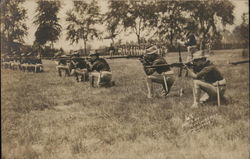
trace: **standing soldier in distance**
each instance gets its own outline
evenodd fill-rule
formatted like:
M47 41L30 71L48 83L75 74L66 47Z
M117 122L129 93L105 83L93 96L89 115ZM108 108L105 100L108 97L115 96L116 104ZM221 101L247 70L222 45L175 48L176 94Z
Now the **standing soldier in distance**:
M197 42L194 34L192 30L193 29L192 27L192 23L188 22L190 23L187 23L186 27L184 27L184 33L186 37L186 40L185 41L177 40L177 43L180 45L186 46L187 48L188 54L186 62L190 62L192 60L193 56L193 55L197 50Z
M112 43L111 42L109 49L108 50L111 57L114 55L115 51L115 49Z

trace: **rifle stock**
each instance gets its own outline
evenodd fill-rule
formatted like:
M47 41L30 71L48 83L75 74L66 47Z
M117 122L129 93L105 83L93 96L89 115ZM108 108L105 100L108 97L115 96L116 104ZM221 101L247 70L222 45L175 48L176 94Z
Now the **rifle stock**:
M63 60L61 59L66 60L70 60L77 59L88 60L91 58L87 57L60 57L58 58L54 58L54 60Z
M250 60L244 60L244 61L230 62L228 63L230 64L237 65L238 64L249 63L250 61Z

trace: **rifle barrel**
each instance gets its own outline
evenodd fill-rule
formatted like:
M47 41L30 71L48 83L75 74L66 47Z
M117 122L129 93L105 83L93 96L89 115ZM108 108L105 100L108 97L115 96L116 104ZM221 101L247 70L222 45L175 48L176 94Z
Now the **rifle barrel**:
M60 60L62 59L67 60L80 59L86 60L91 58L85 57L75 57L77 58L73 57L58 57L60 58L55 58L53 59Z
M114 56L106 57L106 59L111 59L124 58L141 58L142 56L143 55L133 56L127 55L129 56Z
M171 64L165 64L155 65L149 66L145 66L145 68L153 68L168 67L183 67L184 65L189 66L194 66L190 63L173 63Z
M239 64L248 63L250 62L250 60L242 60L244 61L231 62L229 63L235 65Z

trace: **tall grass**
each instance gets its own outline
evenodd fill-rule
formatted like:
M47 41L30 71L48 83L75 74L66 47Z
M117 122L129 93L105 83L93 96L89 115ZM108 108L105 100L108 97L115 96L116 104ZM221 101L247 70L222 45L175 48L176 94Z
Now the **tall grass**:
M145 77L141 65L138 60L128 59L109 60L116 86L111 88L91 88L89 83L78 82L72 77L59 77L55 69L55 64L50 61L44 61L45 72L35 74L1 69L1 86L2 137L3 157L7 159L12 158L92 158L112 158L116 159L139 158L179 159L192 159L210 158L215 159L230 159L239 158L244 159L249 157L248 149L249 125L249 64L234 66L227 65L227 60L241 60L240 51L224 51L216 52L211 58L219 67L228 82L226 95L229 99L229 104L218 107L214 105L205 105L195 110L190 109L193 97L189 79L183 78L177 78L170 96L165 98L160 97L157 93L159 86L155 85L156 97L152 99L147 99ZM214 115L213 122L196 131L189 131L182 127L186 122L185 118L190 115L202 121ZM176 54L168 54L167 59L169 63L176 62L178 58ZM184 88L185 94L180 98L177 93L180 88Z

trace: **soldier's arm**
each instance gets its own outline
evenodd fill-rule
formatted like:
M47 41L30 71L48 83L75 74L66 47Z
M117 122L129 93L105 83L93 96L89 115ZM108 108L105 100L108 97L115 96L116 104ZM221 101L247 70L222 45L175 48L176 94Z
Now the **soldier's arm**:
M201 71L196 74L197 73L195 73L190 69L186 67L187 71L188 69L189 76L190 76L195 79L202 79L200 78L204 77L204 75L211 71L211 70L215 68L213 66L209 66L204 68L201 70Z
M185 69L188 71L188 75L193 78L196 79L197 78L197 74L195 73L190 69L186 66L185 65Z
M147 75L151 75L155 72L155 68L148 68L144 67L144 71L146 74Z

